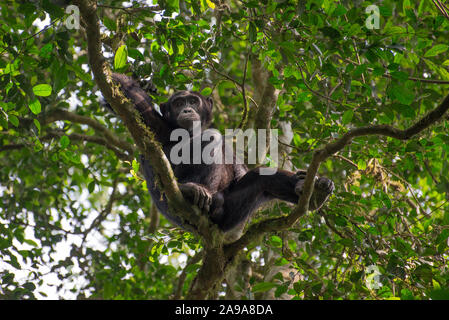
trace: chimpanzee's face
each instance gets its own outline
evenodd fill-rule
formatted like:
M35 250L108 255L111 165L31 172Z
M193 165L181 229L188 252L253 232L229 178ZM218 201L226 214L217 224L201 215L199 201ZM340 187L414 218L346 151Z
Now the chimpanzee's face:
M192 131L194 121L200 121L203 129L208 127L210 124L212 116L212 99L203 97L201 94L194 92L182 91L176 93L169 98L168 102L161 104L161 111L165 119L177 127L180 127Z

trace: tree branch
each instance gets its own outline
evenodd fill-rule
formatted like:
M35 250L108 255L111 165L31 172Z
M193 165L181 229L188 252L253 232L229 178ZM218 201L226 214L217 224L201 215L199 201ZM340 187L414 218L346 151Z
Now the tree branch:
M271 121L272 117L276 104L279 92L272 84L268 82L268 78L273 75L270 71L267 75L267 80L263 89L256 113L254 117L254 129L267 129L267 133L271 127Z
M408 76L407 80L418 82L436 84L449 84L449 80L430 79L414 77L412 76ZM356 65L360 65L360 63L351 60L347 58L344 58L337 54L336 56L343 61ZM391 74L385 73L380 76L391 79L392 78ZM367 70L372 72L375 69L368 67ZM328 95L331 96L331 95L332 94Z
M61 137L66 134L72 141L82 141L91 142L96 144L101 145L114 152L118 158L124 161L130 161L134 158L132 154L127 154L122 152L110 141L102 137L81 134L75 133L71 134L67 134L64 131L52 130L45 135L39 138L39 140L44 141L50 140L54 138ZM21 143L17 144L11 144L0 146L0 152L20 149L29 146L33 147L33 143Z
M246 122L247 122L248 114L248 105L247 101L245 85L247 74L247 69L250 52L249 50L245 58L245 62L244 66L243 77L241 86L241 90L243 101L243 109L244 107L242 118L240 124L238 125L238 129L242 129Z
M447 11L446 10L446 6L439 0L432 0L434 4L443 15L449 20L449 15Z
M425 115L413 125L405 130L401 130L387 125L379 125L356 128L349 131L339 139L326 145L321 149L315 151L306 176L302 194L297 205L290 214L279 218L269 219L263 221L252 225L244 235L237 241L225 247L225 255L227 259L231 259L236 253L265 232L282 230L290 227L302 216L307 212L309 203L313 190L315 177L322 162L351 143L354 138L371 135L387 136L393 138L401 140L407 140L413 137L441 119L449 108L449 94L439 106Z
M131 15L136 13L148 11L149 12L157 12L162 11L162 10L159 5L150 6L138 7L120 7L107 5L101 4L103 5L97 5L97 7L117 10L121 10Z
M173 297L174 300L178 300L181 298L183 286L187 275L186 271L189 266L199 262L202 259L203 255L203 251L199 251L189 260L178 278L178 281Z
M44 125L53 122L63 120L87 125L92 128L97 132L103 135L110 144L115 146L128 152L131 156L134 154L135 150L134 146L124 140L117 138L115 134L100 123L96 120L89 117L80 115L62 109L58 109L53 111L48 114L44 114L43 116L39 118L40 123Z
M86 30L89 62L95 81L102 93L113 109L121 118L134 140L139 150L148 160L157 173L158 180L161 190L165 194L171 212L192 225L197 227L197 231L207 240L214 242L210 237L215 233L220 234L217 227L214 227L207 217L200 215L199 210L185 201L179 188L177 183L169 161L165 155L159 143L155 138L153 133L142 121L138 112L130 101L126 99L117 86L112 81L110 68L102 54L101 45L100 23L97 14L97 8L96 1L82 0L73 1L79 8Z
M113 182L112 191L108 201L107 202L104 208L98 215L91 224L83 233L84 234L82 242L83 243L86 241L87 237L92 230L97 227L105 220L107 216L111 213L114 201L117 199L116 193L118 181L117 177Z
M70 140L81 141L91 142L96 144L101 145L114 152L118 158L124 161L130 161L134 158L133 154L128 155L122 152L112 143L108 140L102 137L74 133L67 135L70 139ZM67 134L63 131L59 131L53 130L55 131L49 131L48 134L38 139L41 140L48 140L56 137L60 137Z

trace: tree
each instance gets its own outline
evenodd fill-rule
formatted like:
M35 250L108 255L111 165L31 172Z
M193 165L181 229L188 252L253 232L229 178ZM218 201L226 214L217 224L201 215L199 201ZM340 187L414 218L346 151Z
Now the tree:
M76 0L71 7L61 6L62 0L35 2L10 1L1 4L0 88L0 253L0 295L9 298L41 298L50 286L45 274L57 275L56 293L61 297L120 299L212 298L377 299L448 299L449 182L445 174L448 169L449 136L447 119L449 78L446 41L449 31L449 11L442 1L384 1L376 7L365 1L287 1L167 0L151 5L135 0L130 8L117 1ZM282 166L307 169L305 188L296 207L278 201L259 211L240 239L227 244L222 233L182 197L169 164L149 128L145 128L130 103L110 80L111 69L145 79L150 76L159 93L149 92L159 104L174 90L193 89L215 98L214 124L221 131L227 128L281 129ZM199 225L195 235L171 226L153 207L135 157L144 153L159 174L161 187L175 212ZM338 189L320 211L306 214L314 177L318 172L333 179ZM110 103L117 115L107 112L99 103L100 92ZM36 22L47 18L51 21L44 26Z

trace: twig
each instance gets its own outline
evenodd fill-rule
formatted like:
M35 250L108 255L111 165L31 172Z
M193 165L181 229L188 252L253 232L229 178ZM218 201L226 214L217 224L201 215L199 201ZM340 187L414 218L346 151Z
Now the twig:
M446 199L442 204L434 209L427 215L426 215L427 217L431 216L433 212L437 211L439 209L449 201L449 199Z
M358 165L354 163L354 162L347 158L343 156L336 154L332 156L339 159L340 159L350 164L356 168L357 169L358 169Z
M89 227L82 233L84 234L82 242L83 243L86 241L88 234L102 222L112 210L113 203L116 199L116 195L115 195L117 187L118 182L118 178L115 178L113 182L112 191L108 201L105 206L105 207L94 220Z
M318 214L324 218L325 222L326 225L336 234L341 238L343 239L348 238L348 237L339 232L332 224L331 225L327 217L327 214L322 212L322 210L321 208L318 212Z
M449 84L449 80L430 79L408 76L407 80L412 80L410 81L418 82L436 84ZM347 58L344 58L339 55L335 55L342 60L350 63L356 65L360 65L360 64ZM392 78L391 74L385 73L380 76L387 78ZM368 67L367 69L368 71L372 71L375 69Z
M442 14L449 20L449 15L445 9L445 6L438 0L432 0L435 5Z
M213 71L222 76L228 80L232 82L237 86L241 88L242 85L236 80L227 74L225 73L223 73L216 69L212 62L206 61L206 62L213 70Z
M331 97L334 92L341 86L342 82L343 81L339 81L335 87L330 90L332 91L330 91L328 96Z
M100 6L100 4L96 7L103 8L113 9L125 11L127 14L131 14L131 15L141 11L148 11L153 12L162 11L162 10L159 5L142 7L120 7L107 5L101 4Z
M161 191L166 196L169 208L173 214L192 226L192 232L201 234L204 238L206 242L215 243L216 239L222 235L217 226L213 224L205 217L201 216L198 208L191 205L184 198L180 190L170 163L160 144L156 139L154 132L143 122L139 113L131 102L123 95L119 89L113 82L110 76L111 70L109 65L102 52L102 46L100 28L100 23L97 13L97 2L89 0L74 0L73 2L79 7L82 18L85 24L85 33L87 37L87 45L89 62L95 81L104 97L110 104L114 111L119 115L135 142L139 150L148 160L150 164L157 173L158 181ZM200 215L200 223L197 221Z
M425 165L426 169L431 177L434 183L437 184L439 183L436 178L433 174L432 172L429 164L427 159L426 157L423 161Z
M340 138L333 142L329 143L322 148L315 151L307 172L302 192L298 205L294 208L290 214L277 218L268 219L252 225L244 235L237 241L225 247L225 255L230 258L237 252L242 249L261 234L265 232L282 230L290 227L302 216L307 212L314 185L315 177L322 162L351 143L354 138L372 135L386 136L400 140L407 140L413 137L441 119L449 108L449 94L439 106L425 115L413 125L405 130L401 130L391 126L385 125L376 125L357 128L350 130Z
M187 275L186 271L188 267L194 264L199 262L203 257L203 251L200 251L195 254L188 262L181 273L178 279L178 282L174 292L173 297L174 300L178 300L181 298L183 286Z
M80 115L61 109L57 109L48 114L45 114L39 117L39 121L42 125L46 124L60 120L64 120L87 125L92 128L96 131L101 134L112 144L122 149L127 151L130 155L134 154L135 150L134 146L124 140L117 138L113 132L108 129L95 119L85 116Z
M20 144L9 144L1 146L0 147L0 152L14 150L20 149L26 146L27 145L22 143Z
M353 36L351 37L354 49L354 51L356 55L357 60L360 66L361 62L360 56L359 54L357 45L354 37ZM366 81L363 73L361 75L362 81L365 85L366 83ZM345 13L344 17L346 21L347 23L348 21L348 19Z
M302 149L301 149L298 147L287 143L281 142L283 141L278 140L278 143L287 147L293 148L294 149L301 153L306 153L311 151L311 149L310 148L306 150Z
M245 58L245 61L243 74L243 78L241 86L241 90L243 101L243 108L244 106L242 118L240 123L238 126L239 130L240 128L241 130L246 123L248 116L248 105L247 101L245 85L247 73L247 68L249 56L251 51L249 49L247 54Z
M114 152L118 158L124 161L130 161L134 158L133 154L127 154L120 151L119 148L108 140L102 137L96 136L86 135L77 133L67 134L66 132L57 130L49 130L47 134L43 136L37 138L41 141L45 141L53 139L57 137L61 137L66 134L70 140L77 141L84 141L93 143L104 146ZM12 150L17 150L23 148L27 146L32 146L32 144L22 143L17 144L11 144L0 146L0 152Z
M301 66L301 63L297 62L299 63L297 64L300 71L301 77L305 86L309 89L310 92L317 96L327 100L334 103L335 104L340 105L349 106L352 108L354 108L354 106L349 104L338 101L333 99L328 96L324 95L317 91L311 88L311 87L307 82L304 77L303 72L303 70Z
M21 51L22 51L26 41L45 31L57 23L61 18L56 18L55 20L48 25L43 28L35 33L29 36L22 39L21 38L22 44L21 49L19 50L17 55L14 58L11 63L11 64L14 62L18 55L20 55ZM2 52L0 52L0 55L7 50L11 46L6 46Z
M427 215L424 209L419 201L416 196L410 183L391 170L389 168L383 167L385 170L397 178L405 184L415 200L417 205L418 205L420 210L423 214Z
M243 101L243 113L242 118L238 126L239 129L242 129L246 122L248 118L248 110L249 112L246 94L245 84L247 75L247 67L250 53L249 49L247 56L246 54L245 60L242 83L236 80L227 74L220 71L216 69L212 62L207 61L206 63L211 67L214 72L220 75L230 81L234 83L234 85L238 88L242 95ZM257 105L252 98L250 99Z
M135 158L133 154L126 154L117 149L117 147L108 140L102 137L74 133L67 135L70 140L74 140L90 142L101 145L114 152L118 158L124 161L131 161ZM39 139L45 141L56 137L60 137L67 134L62 131L49 131L47 135Z
M257 109L259 109L259 106L257 102L250 96L247 97L253 102Z
M449 84L449 81L445 80L433 79L429 79L413 77L408 77L407 79L412 81L425 83L438 84ZM383 74L382 76L386 78L390 78L391 80L392 76L389 74Z

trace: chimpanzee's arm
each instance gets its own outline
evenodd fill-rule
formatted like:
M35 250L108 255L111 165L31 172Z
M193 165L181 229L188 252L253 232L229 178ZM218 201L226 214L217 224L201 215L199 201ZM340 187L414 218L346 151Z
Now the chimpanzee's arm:
M134 79L123 74L113 73L112 75L112 79L120 84L121 89L127 98L131 99L137 109L141 115L145 123L155 134L158 140L163 144L168 139L171 131L166 121L162 117L154 108L154 104L151 98L139 85Z

